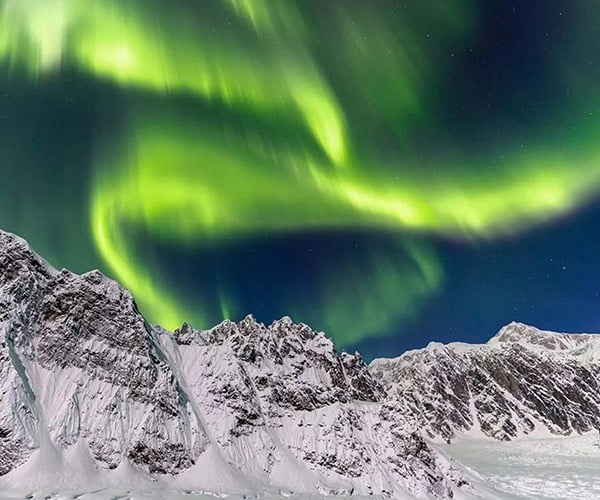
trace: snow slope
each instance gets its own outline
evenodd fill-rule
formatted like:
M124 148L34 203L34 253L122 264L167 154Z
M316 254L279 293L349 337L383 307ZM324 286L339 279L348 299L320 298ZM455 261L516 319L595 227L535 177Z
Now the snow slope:
M442 451L457 459L472 471L471 481L477 486L478 494L481 499L553 499L588 500L600 497L600 451L598 433L594 432L581 435L535 439L520 439L507 442L502 442L486 439L461 439L450 445L438 445Z

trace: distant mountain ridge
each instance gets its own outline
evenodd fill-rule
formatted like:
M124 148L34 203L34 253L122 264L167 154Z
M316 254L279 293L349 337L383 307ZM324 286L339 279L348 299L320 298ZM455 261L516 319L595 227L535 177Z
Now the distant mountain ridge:
M395 359L377 359L370 364L370 369L375 378L385 386L389 399L397 401L400 411L414 416L426 437L450 440L466 432L483 435L501 440L508 440L540 430L559 435L584 432L600 427L600 334L564 334L539 330L533 327L513 322L503 328L484 345L456 343L446 345L431 343L426 348L407 352Z
M386 401L386 393L359 355L337 354L331 339L285 317L266 327L250 316L238 323L226 321L204 332L185 324L173 334L145 322L128 291L95 270L80 276L66 270L56 271L35 254L21 238L0 231L0 490L21 485L20 469L36 471L26 479L43 482L43 470L86 466L89 474L132 468L158 480L168 479L188 491L255 492L271 488L310 494L373 494L385 497L449 497L466 480L441 456L432 450L416 430L413 419L396 411L396 401ZM48 481L47 489L68 487L78 474L62 474L63 485Z

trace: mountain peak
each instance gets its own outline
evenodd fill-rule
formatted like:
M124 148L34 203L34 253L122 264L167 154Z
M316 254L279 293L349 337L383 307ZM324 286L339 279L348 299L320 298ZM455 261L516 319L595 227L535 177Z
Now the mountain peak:
M16 244L29 249L29 246L26 240L12 233L0 229L0 251L9 246Z
M433 344L423 349L411 351L393 360L375 360L370 364L371 371L387 390L389 398L397 401L401 412L415 415L420 426L431 438L440 437L449 440L462 433L483 434L503 441L529 434L535 430L558 435L589 431L600 425L600 374L596 368L600 363L600 334L572 334L544 331L522 323L512 322L504 327L485 344Z
M0 286L5 285L5 280L14 279L17 275L27 271L34 272L47 277L55 271L45 260L34 252L25 240L11 233L5 232L0 230Z
M574 355L580 354L584 351L596 350L600 349L600 335L596 334L582 333L564 333L542 330L532 326L517 322L512 322L498 330L497 334L488 341L488 345L500 344L516 344L525 345L531 348L537 348L549 351L560 351Z

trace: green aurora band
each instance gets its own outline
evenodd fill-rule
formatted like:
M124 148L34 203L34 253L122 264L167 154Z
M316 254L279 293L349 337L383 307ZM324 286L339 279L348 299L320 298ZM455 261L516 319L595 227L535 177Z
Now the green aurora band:
M93 238L100 254L117 279L130 289L149 318L172 330L187 319L204 328L216 320L213 306L184 298L171 278L155 273L159 265L135 241L136 228L161 241L190 246L227 245L240 238L308 231L376 230L391 234L393 250L372 246L353 258L342 257L327 279L322 279L312 302L288 306L298 319L310 318L344 345L387 331L393 322L416 315L420 303L439 288L445 274L431 247L423 242L423 235L473 240L500 237L574 210L600 190L600 149L595 144L593 122L559 153L548 154L546 147L504 155L490 170L479 167L491 161L482 154L463 155L458 147L429 163L421 161L406 147L413 127L429 119L420 92L423 80L443 77L432 70L441 40L459 42L471 29L468 1L444 7L444 2L424 1L407 14L406 25L436 30L436 41L419 38L408 29L402 38L360 2L331 2L326 10L340 23L333 49L314 47L315 19L309 22L301 4L286 0L224 0L220 2L189 2L189 9L174 9L161 18L164 2L153 0L142 2L107 0L5 0L0 16L0 56L12 71L35 78L68 66L106 82L160 96L160 103L134 105L127 129L100 147L92 189L90 217ZM170 111L163 103L181 96L197 103L199 109L218 109L220 119ZM384 127L400 146L390 155L382 156L368 134L376 127ZM235 290L210 290L223 317L237 313ZM209 5L230 15L231 32L213 31ZM327 70L328 65L344 68L345 81L337 81Z

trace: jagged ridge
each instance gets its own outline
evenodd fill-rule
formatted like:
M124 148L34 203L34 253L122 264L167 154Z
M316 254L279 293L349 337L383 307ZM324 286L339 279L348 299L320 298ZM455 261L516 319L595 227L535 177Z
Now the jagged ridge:
M585 432L600 426L600 335L584 334L563 334L543 331L518 323L511 323L500 330L496 336L483 345L431 343L427 348L408 352L397 358L374 360L370 366L371 372L389 391L389 399L397 402L399 411L413 415L421 429L431 438L439 437L449 440L465 432L478 433L500 440L508 440L540 430L559 435Z
M55 271L29 249L24 240L0 231L0 473L5 475L43 451L60 456L77 445L89 451L90 459L100 468L113 469L127 463L155 475L172 474L201 489L215 490L263 488L274 485L295 491L350 492L403 495L451 496L455 485L465 483L442 458L434 453L404 415L396 410L396 401L385 402L385 392L358 355L337 354L331 339L285 317L267 328L250 316L239 323L225 322L206 332L185 325L173 334L145 323L128 291L96 271L79 276L65 270Z

